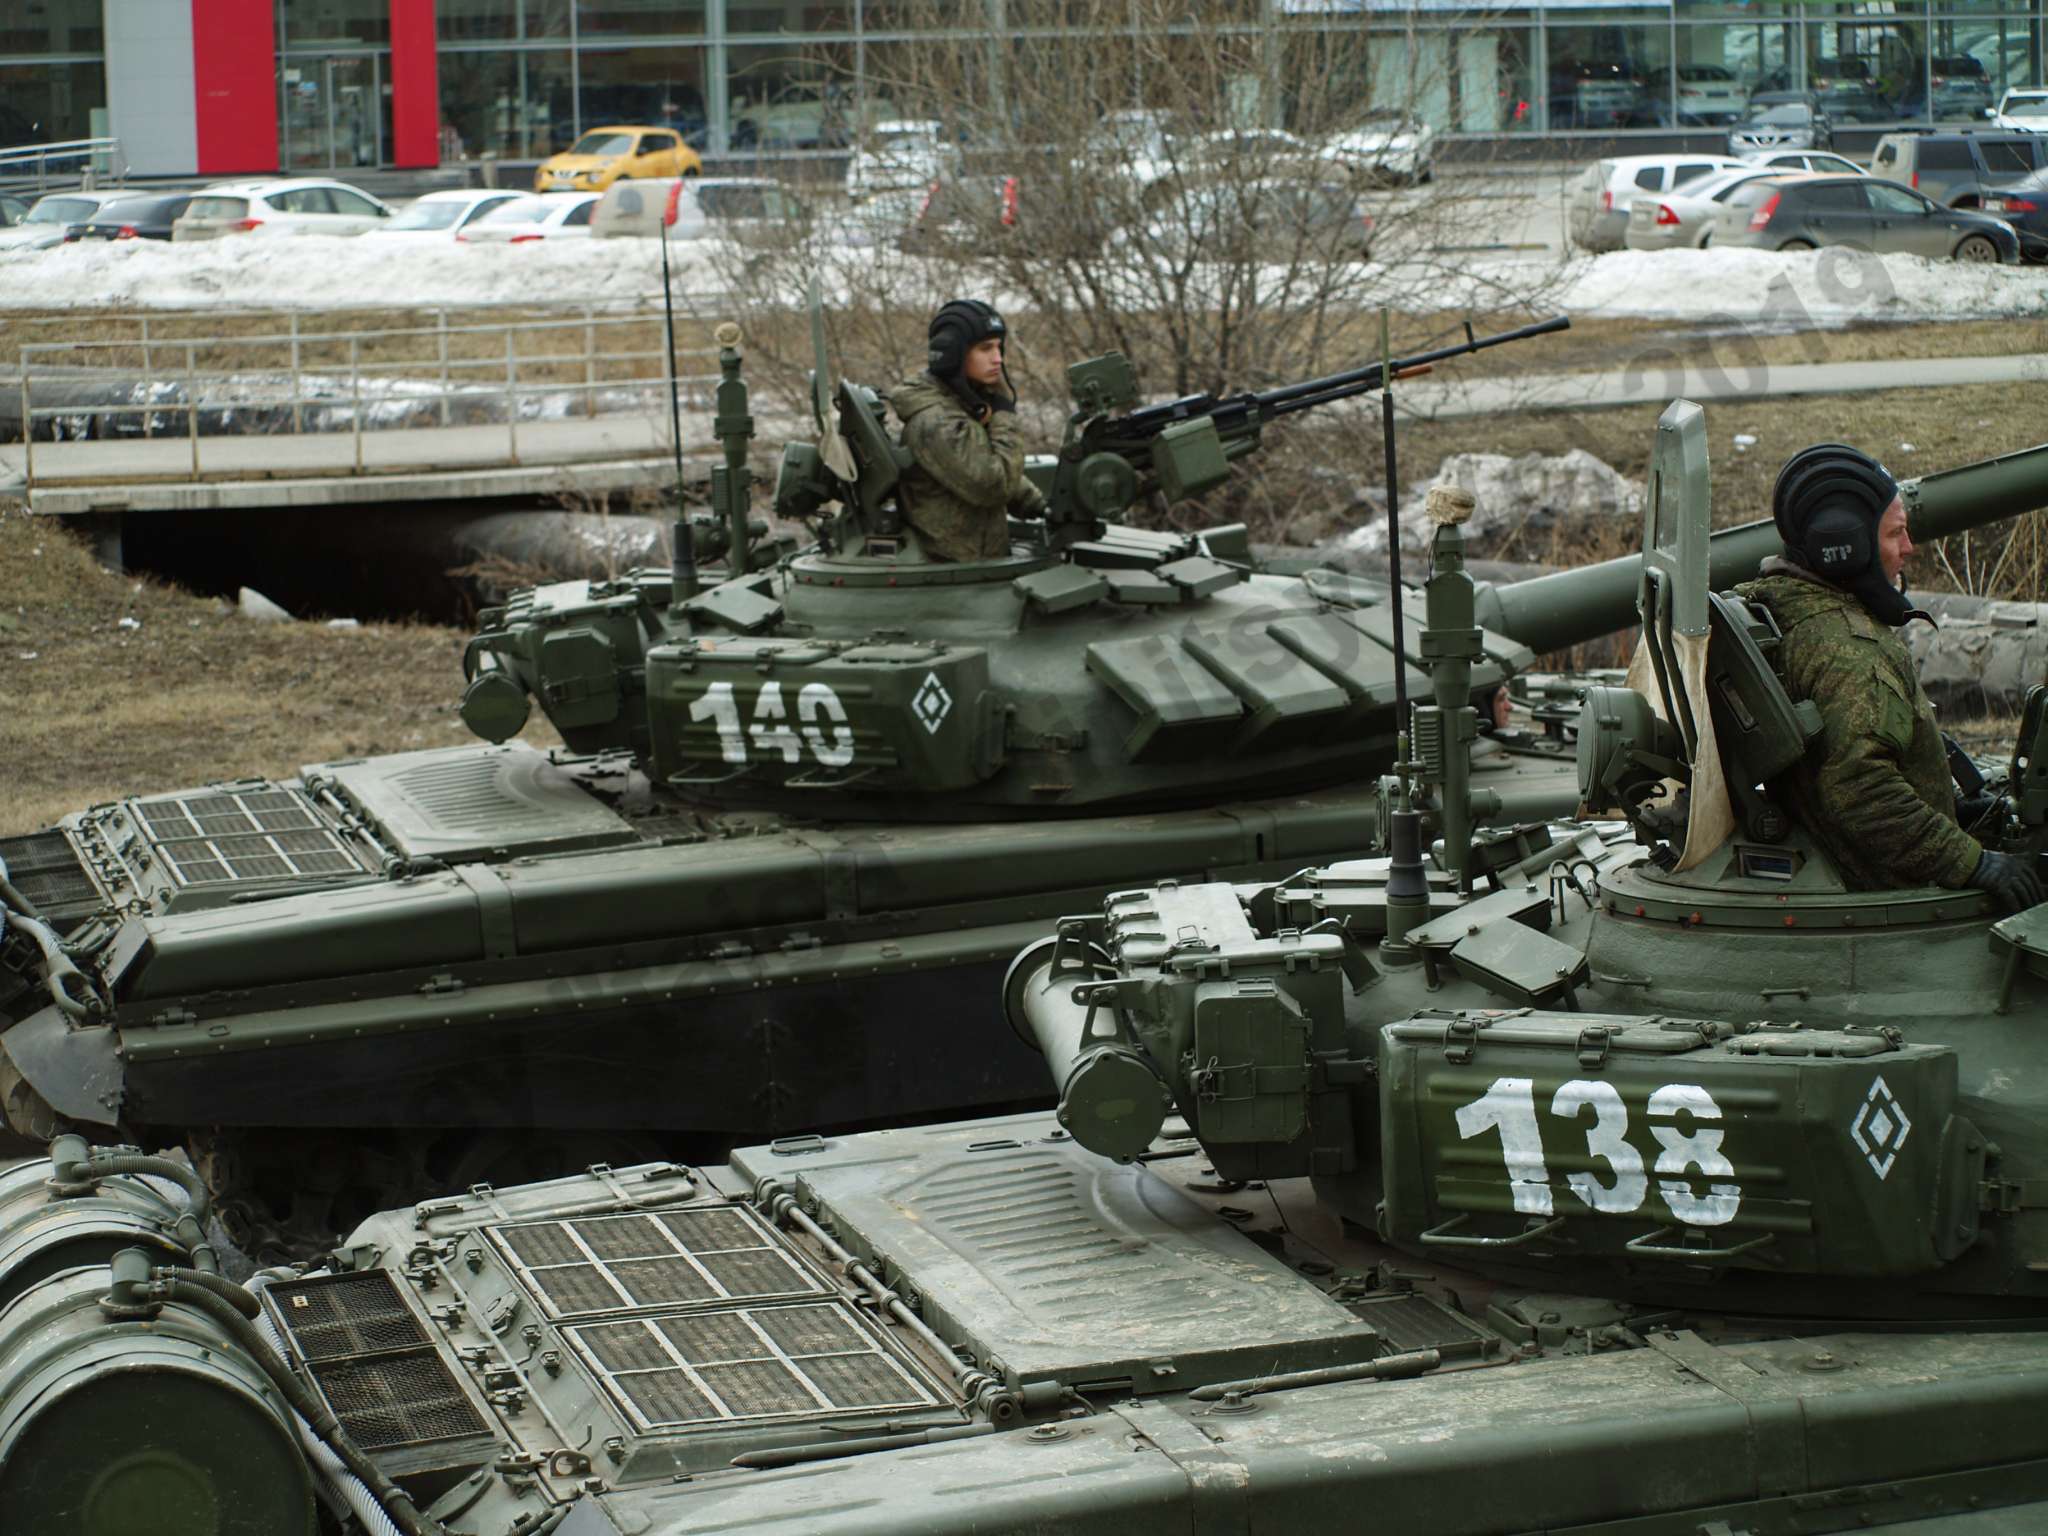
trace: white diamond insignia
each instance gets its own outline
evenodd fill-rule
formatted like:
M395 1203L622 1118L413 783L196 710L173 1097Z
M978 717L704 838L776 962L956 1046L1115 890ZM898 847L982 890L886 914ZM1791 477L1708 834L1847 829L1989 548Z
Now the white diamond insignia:
M953 707L953 698L934 672L928 674L913 700L912 709L929 734L935 735Z
M1850 1127L1851 1138L1880 1180L1885 1179L1911 1129L1911 1121L1880 1075L1874 1080L1865 1100L1859 1107Z

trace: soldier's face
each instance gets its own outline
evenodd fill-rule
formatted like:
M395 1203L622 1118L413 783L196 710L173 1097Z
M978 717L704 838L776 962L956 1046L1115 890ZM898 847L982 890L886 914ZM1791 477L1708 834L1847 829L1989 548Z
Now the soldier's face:
M1001 338L990 337L976 343L967 351L963 371L966 378L971 384L988 387L996 386L1001 382L1003 357Z
M1906 562L1915 549L1908 532L1906 512L1901 498L1895 496L1881 518L1878 531L1878 550L1881 564L1888 581L1895 586L1899 584Z

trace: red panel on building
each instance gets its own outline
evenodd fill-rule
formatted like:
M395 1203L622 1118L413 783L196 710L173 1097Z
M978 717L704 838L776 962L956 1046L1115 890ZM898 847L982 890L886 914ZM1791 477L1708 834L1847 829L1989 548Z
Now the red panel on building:
M278 98L273 0L191 0L198 173L209 175L276 171L279 166Z
M435 0L390 0L391 159L398 167L431 167L439 164L439 121Z

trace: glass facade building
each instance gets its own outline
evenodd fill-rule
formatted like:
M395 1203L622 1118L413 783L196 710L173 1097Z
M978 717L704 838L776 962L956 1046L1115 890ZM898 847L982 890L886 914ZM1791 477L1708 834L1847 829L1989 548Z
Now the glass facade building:
M393 13L431 11L441 159L531 159L562 148L584 127L613 121L676 126L711 154L805 155L843 150L863 122L916 113L914 56L921 43L985 39L995 59L1007 40L1117 9L1069 0L962 0L907 9L896 0L274 0L279 166L302 169L392 164ZM1407 105L1451 136L1663 134L1719 126L1760 90L1814 90L1840 127L1977 121L2006 87L2043 84L2048 5L1972 0L1657 0L1457 5L1430 0L1188 0L1232 28L1364 33L1367 63L1356 85L1361 104ZM105 13L132 0L14 0L0 7L0 145L83 137L108 130ZM1288 82L1264 81L1262 113L1286 127ZM1132 106L1145 107L1143 82L1133 81Z

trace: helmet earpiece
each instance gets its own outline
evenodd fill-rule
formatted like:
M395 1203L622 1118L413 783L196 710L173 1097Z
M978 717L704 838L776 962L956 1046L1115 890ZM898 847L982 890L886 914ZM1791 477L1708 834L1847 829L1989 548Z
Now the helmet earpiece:
M1873 522L1860 504L1837 499L1824 505L1807 520L1800 548L1801 563L1829 582L1847 589L1871 569L1875 561L1876 552Z

